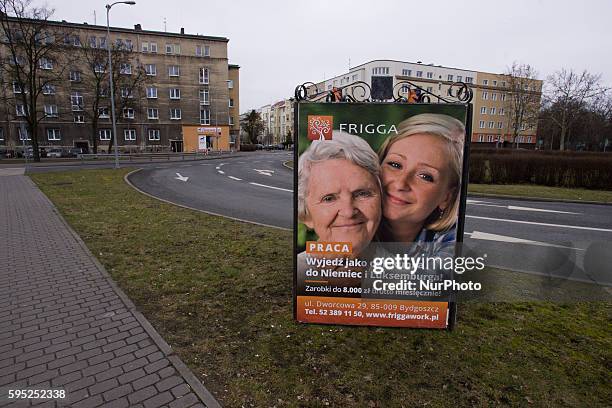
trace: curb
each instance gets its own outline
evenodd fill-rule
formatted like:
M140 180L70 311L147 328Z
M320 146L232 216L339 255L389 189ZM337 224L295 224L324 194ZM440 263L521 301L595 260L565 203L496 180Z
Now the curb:
M562 199L544 198L540 197L518 196L496 194L482 193L470 193L468 192L467 197L501 198L499 199L511 199L521 201L528 201L551 202L567 203L586 204L599 205L608 206L612 206L612 202L604 202L594 201L580 200Z
M61 213L49 198L41 192L52 208L53 212L57 214L70 233L78 244L91 258L103 276L115 292L125 305L128 310L130 310L146 332L164 355L185 380L194 392L207 407L216 408L222 408L219 403L175 353L171 347L161 336L145 317L137 309L135 305L117 284L99 261L91 252L81 238L68 223ZM27 176L30 183L40 190L36 184Z
M142 190L134 185L129 179L131 175L143 170L142 168L131 171L124 176L124 181L131 187L136 191L151 198L165 203L194 211L201 212L213 216L221 217L237 221L280 230L285 231L292 231L292 229L280 227L276 226L238 218L224 215L200 209L177 203L155 196Z

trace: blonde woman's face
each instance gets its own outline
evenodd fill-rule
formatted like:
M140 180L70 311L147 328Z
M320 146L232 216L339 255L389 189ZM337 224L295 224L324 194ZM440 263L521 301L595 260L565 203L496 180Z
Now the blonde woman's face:
M451 166L445 141L439 137L427 134L416 134L402 139L392 144L382 162L382 181L384 193L383 204L383 215L387 220L409 223L422 226L426 220L436 208L444 210L448 208L453 195L453 188L449 185L452 178Z
M323 162L312 164L308 187L308 194L305 198L308 214L304 222L309 228L314 229L320 241L337 242L351 242L353 247L353 253L357 254L369 244L375 233L381 218L381 195L377 179L365 169L345 159L330 159Z

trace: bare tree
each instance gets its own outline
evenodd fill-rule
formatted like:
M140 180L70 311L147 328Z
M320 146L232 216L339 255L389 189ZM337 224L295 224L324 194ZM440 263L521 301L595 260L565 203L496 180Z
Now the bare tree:
M514 142L518 148L519 135L520 131L537 124L538 115L540 107L541 93L537 81L537 73L535 69L528 64L522 64L515 61L512 66L507 68L505 75L509 91L507 93L504 108L508 117L508 129L512 134Z
M601 76L588 73L585 69L582 73L577 73L572 70L561 69L554 74L548 77L547 90L545 96L545 102L548 108L550 106L548 118L560 129L560 150L565 150L570 138L570 130L572 126L579 118L582 111L599 96L605 92L605 88L602 87L600 82Z
M91 91L91 96L88 104L90 108L83 110L92 124L90 139L91 138L93 152L97 154L98 146L98 133L101 114L110 116L110 101L108 51L106 47L110 46L113 71L113 90L115 97L115 116L118 122L129 119L124 117L123 113L129 109L138 110L139 106L139 97L144 91L144 87L148 82L148 77L136 59L132 59L133 52L129 47L122 43L107 44L105 39L103 43L95 43L95 37L87 40L81 49L82 62L84 69L82 75L86 88ZM112 137L108 146L107 152L111 151L113 143Z
M25 120L28 135L32 142L34 161L40 161L38 133L40 123L50 114L39 105L39 97L60 83L66 66L66 53L62 52L63 44L58 39L70 39L70 33L59 29L48 21L54 11L43 7L33 7L30 0L0 0L0 34L5 55L0 62L0 73L6 86L13 85L13 92L5 92L5 104L15 106L15 120ZM26 135L20 136L27 139Z

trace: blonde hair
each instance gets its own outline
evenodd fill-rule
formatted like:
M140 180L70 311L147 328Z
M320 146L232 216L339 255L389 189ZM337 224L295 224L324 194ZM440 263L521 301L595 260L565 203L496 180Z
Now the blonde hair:
M365 169L376 179L380 189L380 166L378 157L368 143L363 139L357 136L341 131L334 130L332 136L331 140L320 140L313 141L309 147L300 155L298 166L298 220L303 221L308 214L307 206L305 202L308 195L308 190L311 166L314 163L325 161L331 159L345 159L354 164Z
M401 122L398 126L398 134L388 138L379 149L379 159L381 164L392 145L399 140L418 134L426 134L438 137L446 142L449 165L452 172L449 188L453 189L453 196L449 206L440 218L435 210L426 220L425 228L435 231L443 231L449 229L455 224L460 202L460 188L465 132L465 127L462 122L448 115L427 113L413 116Z

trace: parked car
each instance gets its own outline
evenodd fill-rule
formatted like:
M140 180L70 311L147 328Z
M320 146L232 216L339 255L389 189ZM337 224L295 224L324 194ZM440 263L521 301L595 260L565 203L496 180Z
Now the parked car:
M70 157L74 158L79 156L78 155L85 153L84 152L82 148L71 148L66 152L66 156L64 157Z
M47 157L52 158L61 158L63 155L63 150L60 148L53 148L47 151Z

